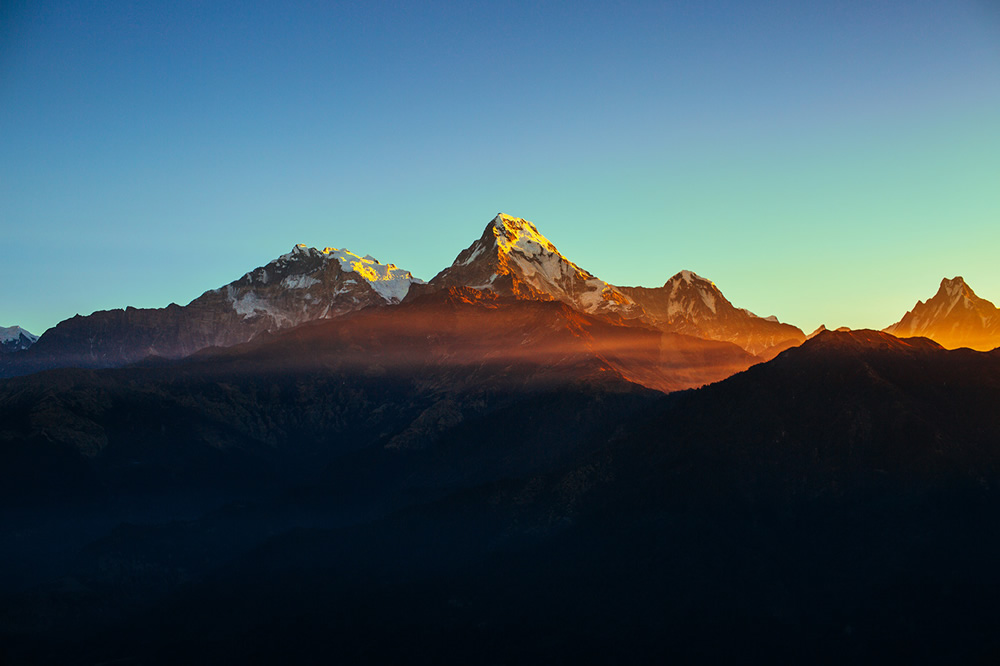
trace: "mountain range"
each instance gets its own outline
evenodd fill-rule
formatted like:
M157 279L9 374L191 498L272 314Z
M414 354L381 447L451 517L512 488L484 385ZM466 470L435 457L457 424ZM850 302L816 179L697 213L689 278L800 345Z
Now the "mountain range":
M97 313L61 322L28 348L3 354L0 403L0 663L516 663L709 662L994 663L1000 657L996 520L1000 513L1000 349L977 351L910 334L991 335L991 307L957 277L887 331L837 329L811 333L733 306L708 279L683 270L656 288L611 286L568 260L528 221L499 214L453 264L425 283L400 268L341 250L300 247L185 306Z
M14 376L56 367L117 367L152 357L178 359L205 348L231 346L273 332L367 308L389 306L432 292L454 288L470 288L523 300L556 300L582 313L708 340L733 343L760 360L769 360L785 349L801 344L807 338L799 328L734 306L711 281L684 269L657 288L610 285L566 258L530 221L498 213L476 241L428 283L414 277L409 271L337 248L316 249L297 244L292 251L222 287L209 290L186 306L102 311L65 320L38 338L16 327L5 330L0 349L20 353L0 355L0 376ZM951 348L965 346L986 351L1000 345L1000 311L990 302L976 296L960 277L943 281L939 293L884 330L903 337L927 336Z
M559 300L582 312L614 316L621 319L643 322L665 331L682 333L706 339L731 342L756 355L770 357L782 349L803 342L804 334L796 327L759 317L746 310L734 308L713 283L687 271L680 272L659 288L621 287L608 284L565 258L548 239L540 234L533 223L501 213L490 222L479 239L460 254L452 265L442 271L426 285L421 285L411 290L414 295L437 289L459 286L486 289L518 298Z
M180 358L209 347L229 346L247 341L261 333L289 328L307 322L341 315L366 307L398 303L406 294L410 285L420 280L392 264L382 264L370 256L360 257L344 249L328 248L320 250L297 244L290 252L220 288L209 290L184 307L174 304L158 309L125 308L69 318L44 333L31 349L22 354L6 356L0 363L0 375L8 376L57 367L117 367L149 357Z
M461 253L451 265L425 284L410 272L335 248L319 250L301 246L221 288L212 289L185 306L171 305L165 308L111 310L67 319L45 333L30 351L0 360L0 376L12 376L57 367L118 367L150 357L181 358L204 348L229 346L252 340L257 336L370 307L393 305L441 290L468 288L517 299L560 301L580 312L618 322L711 340L733 343L755 356L766 358L805 339L800 329L733 307L712 283L685 270L657 289L618 287L605 283L567 259L529 221L500 214L488 224L480 239Z

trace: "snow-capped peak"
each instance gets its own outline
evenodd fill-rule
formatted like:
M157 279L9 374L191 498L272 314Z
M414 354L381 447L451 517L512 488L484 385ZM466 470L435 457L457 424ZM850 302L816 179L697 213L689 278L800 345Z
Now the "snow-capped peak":
M694 304L694 293L698 298L712 313L717 313L717 305L718 299L726 300L713 282L704 278L689 270L682 270L672 277L665 283L664 287L669 288L671 305L669 315L686 314L690 316L693 312Z
M534 224L524 219L501 213L495 216L486 227L481 237L458 255L452 264L430 281L431 289L464 286L517 297L559 300L587 313L613 313L633 318L641 315L641 309L617 288L597 278L564 257L550 241L538 231Z
M680 279L689 284L693 283L696 281L709 284L714 287L714 283L689 270L682 270L670 279L672 280L676 280Z
M558 253L556 247L538 231L534 224L526 220L501 213L493 219L491 224L496 238L497 246L506 253L516 250L527 256L532 257L538 255L543 250L553 253Z
M19 326L13 326L11 327L0 327L0 352L6 353L26 350L33 345L40 338Z
M287 261L301 256L314 257L338 261L343 271L357 273L388 303L398 303L407 293L412 283L423 284L422 280L413 277L411 272L399 268L394 264L383 264L370 255L360 256L345 248L326 247L321 250L298 243L291 252L278 259Z
M0 327L0 342L5 343L18 341L23 336L32 343L36 342L38 340L39 336L33 334L19 326L16 325L11 327Z

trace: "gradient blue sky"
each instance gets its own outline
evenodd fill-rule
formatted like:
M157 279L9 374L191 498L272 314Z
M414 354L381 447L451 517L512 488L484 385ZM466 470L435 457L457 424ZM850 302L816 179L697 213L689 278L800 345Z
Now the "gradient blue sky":
M374 2L15 2L0 5L0 325L22 325L37 333L72 315L116 307L182 304L303 243L368 253L429 279L471 243L499 210L532 220L571 260L614 284L657 286L684 267L714 280L734 304L810 329L819 326L884 327L936 290L940 278L961 274L981 296L1000 302L1000 4L992 0L775 2L394 3Z

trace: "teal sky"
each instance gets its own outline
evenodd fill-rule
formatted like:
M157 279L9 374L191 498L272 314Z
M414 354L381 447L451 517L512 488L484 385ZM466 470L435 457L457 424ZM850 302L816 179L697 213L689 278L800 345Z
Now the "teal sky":
M533 220L569 259L614 284L657 286L683 268L712 279L734 304L811 330L818 325L883 328L936 291L940 278L963 275L979 296L1000 302L1000 7L992 0L835 2L604 2L480 4L381 2L235 3L40 2L0 4L0 326L19 324L38 334L66 317L114 307L182 304L288 251L296 243L347 248L407 268L426 280L450 263L499 211Z

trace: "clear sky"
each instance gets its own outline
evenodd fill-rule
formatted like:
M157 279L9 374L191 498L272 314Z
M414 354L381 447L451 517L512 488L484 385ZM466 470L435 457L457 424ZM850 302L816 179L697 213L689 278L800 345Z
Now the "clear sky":
M296 243L341 247L399 265L427 280L454 260L498 211L530 219L568 258L613 284L657 286L683 268L712 279L734 304L802 326L884 327L936 291L940 278L962 274L980 296L1000 302L1000 4L994 0L527 2L67 2L14 0L0 3L0 322L40 333L64 318L100 309L183 304L288 251Z

